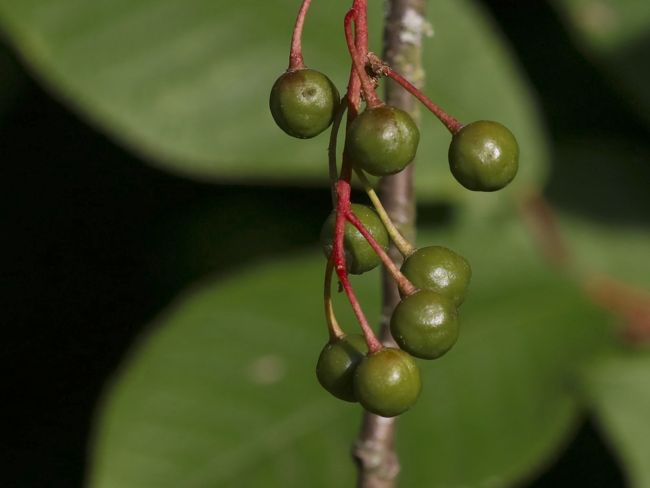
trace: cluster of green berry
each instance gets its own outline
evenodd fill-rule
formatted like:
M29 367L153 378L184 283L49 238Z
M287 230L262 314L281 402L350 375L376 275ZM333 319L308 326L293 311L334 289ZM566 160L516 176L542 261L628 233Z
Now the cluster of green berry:
M446 247L428 246L414 251L406 258L401 268L403 274L418 290L404 296L392 314L389 328L400 349L384 348L370 354L363 336L356 334L333 338L323 349L318 360L316 370L319 383L335 397L352 402L358 401L369 411L387 417L398 415L411 407L418 398L421 388L419 369L411 356L423 359L437 359L450 350L458 338L459 328L457 309L463 301L471 278L471 268L464 258ZM370 270L379 264L379 259L362 235L351 224L346 224L344 242L346 258L350 272L358 274ZM388 248L388 235L381 221L372 209L363 205L352 204L353 212L382 246ZM330 254L333 218L331 214L322 228L321 241L326 255Z
M453 133L448 153L449 168L457 181L467 189L475 191L495 191L504 187L514 179L518 169L519 149L516 139L510 130L498 122L479 120L461 127ZM385 176L401 172L415 157L420 137L418 127L408 113L396 107L382 105L377 107L370 107L353 120L348 129L346 144L346 153L358 168L374 176ZM278 126L291 136L304 139L313 137L321 133L330 126L340 102L339 92L329 78L321 72L307 68L286 71L273 85L270 100L271 113Z
M472 191L494 191L504 187L514 178L518 168L518 145L512 133L498 122L479 121L463 125L445 113L416 88L385 64L379 72L373 71L369 53L358 51L349 29L352 19L363 28L364 17L355 17L354 6L346 17L346 35L353 64L351 79L361 82L354 88L352 81L342 101L333 83L324 74L304 66L300 49L300 34L309 0L304 0L295 29L289 68L274 84L270 96L270 110L278 126L291 136L304 139L318 135L334 123L332 139L335 145L338 126L344 110L350 108L344 148L343 169L334 175L335 208L323 225L320 238L328 263L326 278L326 310L330 339L319 356L316 371L320 384L335 397L351 402L359 402L366 410L385 417L396 416L409 409L417 400L421 388L420 373L414 358L433 359L441 357L456 343L459 332L458 307L463 303L471 276L471 268L464 258L446 247L432 246L416 249L401 236L366 179L365 173L381 177L401 172L415 157L420 137L418 128L409 114L399 108L385 105L374 92L374 84L370 77L388 76L400 84L420 100L439 118L452 134L448 155L450 171L459 183ZM383 262L397 283L401 298L390 319L390 331L399 348L385 347L379 343L365 319L348 280L348 273L361 274L374 268ZM362 327L363 335L343 333L333 316L333 308L328 308L329 280L334 268ZM352 168L363 182L375 208L349 202L349 191L336 193L339 188L349 188ZM398 268L386 252L392 240L403 256L404 263ZM354 89L366 100L366 109L357 115L359 106L353 103Z

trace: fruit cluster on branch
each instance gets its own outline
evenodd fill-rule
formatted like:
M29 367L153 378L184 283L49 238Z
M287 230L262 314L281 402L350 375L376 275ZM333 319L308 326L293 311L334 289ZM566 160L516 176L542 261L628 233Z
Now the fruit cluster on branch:
M518 168L519 149L516 139L508 129L497 122L483 120L464 125L444 111L407 80L368 50L367 0L355 0L344 18L344 32L352 63L346 95L341 98L336 87L326 75L305 66L301 45L302 31L311 0L303 0L294 28L288 68L272 86L269 108L277 125L290 136L304 139L314 137L332 126L329 147L329 168L334 209L323 225L320 239L327 259L324 294L325 314L330 338L318 358L316 373L320 384L335 397L351 402L359 402L366 410L385 417L396 416L409 409L417 400L421 388L419 368L413 358L436 359L445 354L456 342L459 332L458 309L464 300L471 276L471 267L462 256L443 246L430 246L417 249L403 237L386 212L365 174L381 177L400 172L415 159L421 133L409 113L383 103L375 91L378 78L387 77L403 86L437 117L452 135L448 156L450 172L468 190L490 192L503 188L514 178ZM399 348L383 347L370 326L350 282L349 274L361 274L374 268L382 263L396 282L402 298L392 314L390 330ZM331 294L332 276L335 272L358 320L362 334L345 334L335 317ZM375 208L350 202L350 183L353 173L359 178ZM339 129L346 110L348 114L342 162L338 165L336 148ZM400 269L386 253L391 241L405 258Z

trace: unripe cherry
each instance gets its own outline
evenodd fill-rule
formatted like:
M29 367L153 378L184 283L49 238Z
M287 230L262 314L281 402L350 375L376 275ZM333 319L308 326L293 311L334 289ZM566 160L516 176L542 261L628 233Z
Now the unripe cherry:
M357 399L366 410L384 417L394 417L408 410L418 399L421 388L421 382L419 369L412 357L404 351L393 348L384 348L365 357L357 367L354 377L354 388Z
M515 137L510 130L498 122L490 121L476 121L461 128L453 137L450 145L448 154L450 170L458 182L469 190L490 192L498 190L504 187L514 179L518 169L519 147Z
M377 176L394 174L404 169L415 157L420 137L418 128L409 114L402 110L394 107L382 105L377 107L367 109L353 120L349 128L346 143L346 151L354 165L370 174Z
M344 250L348 272L352 274L361 274L374 268L381 263L380 259L362 234L351 223L346 222L344 229ZM380 218L372 208L359 204L351 204L351 210L384 250L388 250L389 240L388 234ZM336 212L332 212L325 221L321 230L320 239L325 255L329 257L332 251L336 216Z
M460 306L464 300L471 277L472 272L469 264L465 258L444 246L429 246L418 249L407 257L401 268L402 273L407 277L416 288L434 291L452 300L456 306Z
M316 372L319 383L330 393L337 398L350 402L357 402L353 386L353 379L356 368L367 352L367 346L364 337L359 334L351 334L339 339L328 342L321 351L317 364Z
M451 300L430 290L421 290L404 298L396 307L391 318L390 327L392 335L399 346L406 351L416 357L424 359L435 359L443 355L456 343L459 333L459 326L456 308Z
M313 137L319 134L329 127L334 117L340 101L339 93L334 85L327 76L313 69L304 68L285 72L277 79L272 88L269 103L272 116L279 127L291 136L304 139Z

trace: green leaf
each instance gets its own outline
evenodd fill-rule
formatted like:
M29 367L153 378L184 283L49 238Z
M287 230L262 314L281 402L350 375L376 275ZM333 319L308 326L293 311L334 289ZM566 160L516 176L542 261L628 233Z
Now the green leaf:
M563 214L560 219L562 231L574 259L580 269L591 274L603 274L646 289L650 289L650 263L648 259L650 247L650 229L639 225L631 224L624 225L612 223L588 221L569 214Z
M648 210L650 206L650 194L647 190L650 179L650 146L641 142L612 137L576 137L558 146L558 159L553 178L545 191L552 201L563 208L590 218L625 224L648 225Z
M203 179L231 179L259 181L326 181L326 134L308 142L288 138L273 123L268 108L268 95L273 82L286 68L292 25L299 4L297 0L266 1L162 0L0 0L0 23L29 65L62 97L117 140L169 170ZM440 0L429 9L436 35L425 42L425 68L429 76L428 92L445 107L465 121L483 118L502 120L518 136L522 147L521 184L537 181L544 171L546 152L537 112L528 84L524 82L502 40L482 12L467 0ZM328 74L340 88L346 87L349 64L342 32L342 20L349 2L315 2L307 20L304 45L307 64ZM423 199L461 198L464 193L450 176L445 159L450 136L431 116L425 117L417 183ZM374 49L380 52L382 2L372 2L371 14Z
M308 254L253 266L226 281L205 285L187 294L157 320L147 337L135 348L105 397L97 425L89 486L97 488L352 486L354 474L348 451L358 430L360 407L335 400L317 385L314 369L317 356L327 337L321 308L323 256ZM545 269L519 225L493 221L452 232L438 231L434 242L452 247L469 259L475 272L469 295L461 311L462 336L453 350L436 362L419 362L423 375L423 394L413 409L400 418L398 449L403 466L401 484L410 487L456 487L503 486L526 477L546 463L571 432L579 412L573 385L573 370L609 341L602 314L589 305L572 285ZM355 278L354 284L372 322L378 320L377 272ZM337 297L339 317L346 330L352 330L355 324L342 296Z
M565 13L585 39L593 45L604 51L613 51L639 38L647 32L647 28L650 23L650 6L648 2L636 0L561 0L556 3Z
M611 443L616 449L617 455L626 471L631 487L644 488L650 486L650 423L647 416L650 411L650 350L638 351L639 352L603 357L585 370L584 385L600 426Z
M650 288L650 261L647 256L650 245L650 231L648 216L650 205L650 195L648 191L650 150L642 145L631 145L629 141L609 138L581 138L564 144L557 149L561 156L554 177L547 190L550 200L558 209L560 230L568 245L572 258L580 269L588 273L602 273L639 286Z
M650 68L647 62L647 53L650 46L650 38L648 34L650 27L650 2L642 0L561 0L555 3L568 21L573 25L582 45L589 51L607 67L609 75L621 83L630 102L631 107L639 109L638 113L649 121L648 112L650 105Z

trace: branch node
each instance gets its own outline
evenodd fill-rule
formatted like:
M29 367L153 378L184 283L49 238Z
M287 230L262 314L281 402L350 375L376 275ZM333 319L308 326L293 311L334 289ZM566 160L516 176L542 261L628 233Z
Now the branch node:
M378 56L372 52L367 52L367 61L366 68L369 73L373 78L378 79L378 78L388 76L390 69L388 65Z
M371 440L360 440L355 443L352 454L357 464L367 473L372 477L391 482L396 478L400 470L400 466L397 457L393 451L386 450L386 446L382 443Z

